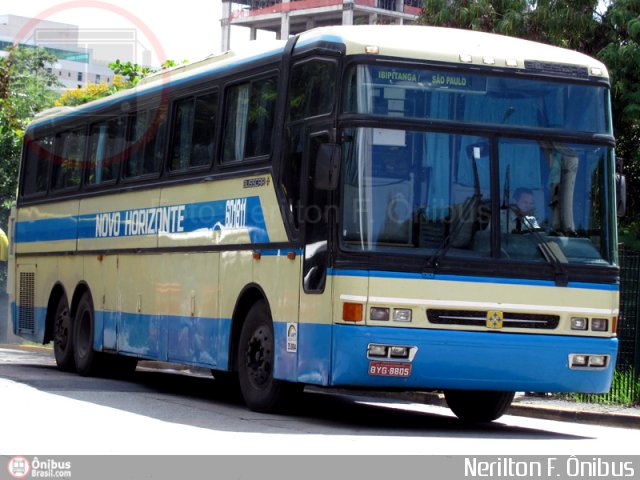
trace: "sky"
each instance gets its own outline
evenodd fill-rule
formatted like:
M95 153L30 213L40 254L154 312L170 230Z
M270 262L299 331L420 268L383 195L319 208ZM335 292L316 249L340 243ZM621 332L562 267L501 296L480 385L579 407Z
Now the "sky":
M221 0L179 0L168 2L151 0L0 0L0 15L10 14L78 25L80 28L93 29L97 28L136 29L140 50L147 48L152 53L152 65L158 65L161 58L170 59L180 62L184 60L194 61L220 51L221 39L220 19L222 10ZM248 41L248 30L243 28L232 27L231 48L237 48Z

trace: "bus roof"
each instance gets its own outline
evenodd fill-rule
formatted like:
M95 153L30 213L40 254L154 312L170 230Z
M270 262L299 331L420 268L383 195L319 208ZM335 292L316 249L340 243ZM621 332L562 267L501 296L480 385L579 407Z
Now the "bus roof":
M599 69L602 73L598 77L607 78L607 71L604 64L586 55L570 50L507 36L467 30L413 25L409 26L395 25L361 25L349 26L324 27L301 33L296 46L314 43L320 41L339 42L345 45L347 55L365 54L368 47L376 47L379 55L456 63L463 63L479 65L522 69L527 61L543 62Z
M387 57L396 57L489 67L512 68L519 71L525 67L525 61L579 67L600 78L608 78L606 67L601 62L578 52L520 39L481 32L423 26L377 25L320 27L300 34L296 43L296 49L329 43L344 45L347 55L377 54ZM212 72L221 71L270 56L276 56L284 51L285 41L252 42L243 49L211 56L199 61L162 71L143 80L134 88L76 107L59 107L43 111L37 115L30 127L34 127L51 120L71 115L81 114L119 100L123 100L146 92Z

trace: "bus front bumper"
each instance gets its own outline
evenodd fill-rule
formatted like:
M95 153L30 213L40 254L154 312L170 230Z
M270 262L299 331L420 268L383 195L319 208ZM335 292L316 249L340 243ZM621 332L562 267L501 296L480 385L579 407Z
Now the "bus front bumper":
M617 338L603 338L494 332L478 332L333 325L331 385L367 386L384 388L497 390L537 392L570 392L603 393L609 390L615 366L618 342ZM572 355L605 356L606 366L570 366ZM413 358L382 357L385 347L410 347ZM378 356L371 355L372 345L377 346Z

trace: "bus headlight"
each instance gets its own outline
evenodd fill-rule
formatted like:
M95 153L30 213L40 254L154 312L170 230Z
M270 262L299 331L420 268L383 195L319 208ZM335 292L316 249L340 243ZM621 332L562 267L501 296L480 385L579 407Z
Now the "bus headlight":
M584 317L572 317L571 320L571 330L587 330L588 326L588 319Z
M593 318L591 322L591 330L593 331L597 331L604 332L608 330L608 319L604 318Z
M373 321L388 321L390 316L390 309L388 308L375 307L371 307L370 312L370 319Z
M400 322L411 322L412 320L412 310L410 309L402 309L398 308L400 309L394 309L393 312L393 321Z

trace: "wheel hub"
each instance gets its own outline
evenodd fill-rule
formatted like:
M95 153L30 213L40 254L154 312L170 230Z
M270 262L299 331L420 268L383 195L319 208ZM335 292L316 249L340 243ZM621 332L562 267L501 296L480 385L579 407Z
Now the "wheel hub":
M269 334L263 329L257 329L254 333L248 343L247 354L247 366L251 381L257 386L261 386L267 383L271 375L272 368L271 364L272 352L272 341Z
M66 349L69 338L69 326L70 320L69 318L68 309L64 309L57 317L54 324L55 325L54 332L54 341L62 350Z

